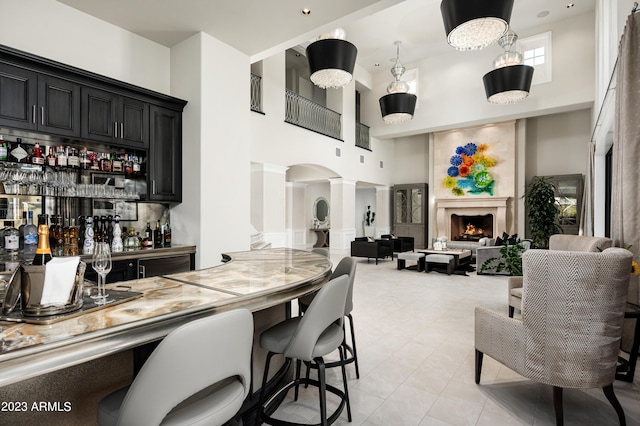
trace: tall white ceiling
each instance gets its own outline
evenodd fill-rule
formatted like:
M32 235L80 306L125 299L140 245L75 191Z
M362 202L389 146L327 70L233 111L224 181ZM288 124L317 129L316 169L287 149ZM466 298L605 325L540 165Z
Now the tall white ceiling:
M390 58L395 57L395 40L402 41L401 58L404 63L413 62L452 49L447 45L440 10L440 0L335 0L281 0L275 1L231 0L57 0L60 2L164 45L170 47L198 32L202 31L245 53L254 61L313 39L317 35L340 25L347 30L347 39L358 47L358 64L374 73L379 67L390 68ZM541 24L565 19L594 10L596 0L516 0L510 26L518 33ZM306 7L312 10L309 15L302 15L301 10ZM566 6L570 3L575 4L570 9Z

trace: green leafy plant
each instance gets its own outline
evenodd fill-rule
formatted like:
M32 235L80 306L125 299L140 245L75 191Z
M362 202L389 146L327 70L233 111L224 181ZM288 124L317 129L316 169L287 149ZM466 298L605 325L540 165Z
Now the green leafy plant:
M494 270L498 273L506 270L510 275L517 276L523 276L522 267L522 254L525 249L519 242L510 245L506 242L501 248L500 251L501 256L488 259L481 266L480 272L483 273L489 270Z
M555 186L543 177L534 177L527 187L523 197L527 206L528 210L527 214L530 231L530 236L533 241L533 247L538 248L548 248L549 240L550 236L562 232L562 228L557 224L559 209L555 196Z

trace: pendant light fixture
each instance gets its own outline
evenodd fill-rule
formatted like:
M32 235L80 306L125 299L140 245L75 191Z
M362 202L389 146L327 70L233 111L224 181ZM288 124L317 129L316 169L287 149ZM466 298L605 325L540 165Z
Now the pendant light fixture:
M317 86L324 89L329 88L339 88L346 85L352 81L357 53L357 48L351 43L345 40L347 34L341 27L331 32L320 36L317 41L310 44L306 49L306 54L309 65L311 81Z
M384 122L388 124L396 124L405 122L411 120L414 114L417 99L416 95L408 93L409 89L409 84L400 79L406 70L399 60L399 50L401 42L396 40L397 55L395 64L391 69L391 73L396 79L386 87L388 94L379 99L382 117Z
M523 65L523 55L514 48L518 36L510 30L498 40L499 45L506 51L494 59L494 70L484 75L483 79L488 102L496 104L506 104L515 103L524 99L529 95L534 69L531 65Z
M508 29L513 6L515 0L443 0L440 7L448 42L451 46L461 51L481 49L498 40Z

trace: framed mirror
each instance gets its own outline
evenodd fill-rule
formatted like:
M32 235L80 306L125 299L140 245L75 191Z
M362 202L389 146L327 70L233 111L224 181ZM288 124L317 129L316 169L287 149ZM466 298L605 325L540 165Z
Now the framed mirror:
M314 219L318 221L320 225L327 225L329 218L329 204L327 200L323 197L319 197L314 203L313 211Z

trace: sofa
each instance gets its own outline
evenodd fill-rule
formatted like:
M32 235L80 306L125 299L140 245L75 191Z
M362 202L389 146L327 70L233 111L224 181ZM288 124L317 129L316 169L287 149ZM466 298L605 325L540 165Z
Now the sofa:
M383 259L390 256L393 260L393 243L391 240L381 239L370 241L368 237L359 237L351 242L351 257L366 257L368 262L373 257L376 261L376 266L378 263L378 259Z
M381 239L389 240L392 241L393 247L393 253L400 253L410 251L414 251L414 237L403 237L399 236L397 237L392 234L381 234Z

